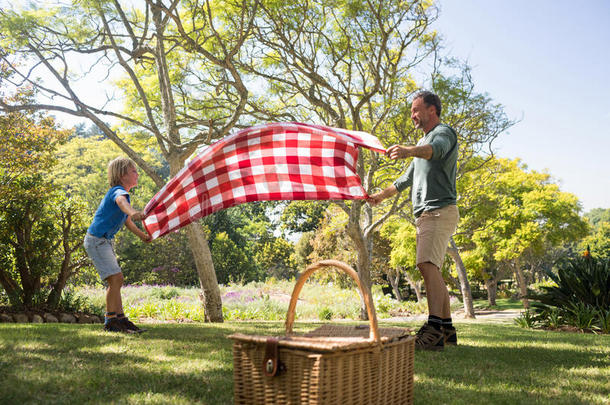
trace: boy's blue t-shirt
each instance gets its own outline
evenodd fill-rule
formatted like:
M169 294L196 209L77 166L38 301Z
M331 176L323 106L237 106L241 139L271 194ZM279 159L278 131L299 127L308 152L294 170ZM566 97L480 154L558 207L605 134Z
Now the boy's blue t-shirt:
M128 216L121 210L116 202L116 198L122 195L126 196L128 202L130 202L130 197L128 192L121 186L113 186L106 194L100 204L94 216L93 221L88 230L88 233L99 238L113 239L115 234L118 232L125 222Z

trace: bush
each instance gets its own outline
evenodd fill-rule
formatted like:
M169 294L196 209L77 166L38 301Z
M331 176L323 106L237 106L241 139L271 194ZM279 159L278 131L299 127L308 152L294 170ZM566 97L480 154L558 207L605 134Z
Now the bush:
M318 318L323 321L326 320L331 320L333 316L333 312L330 308L325 306L326 307L322 307L318 312Z
M532 306L542 324L555 329L562 323L576 327L582 330L598 330L608 334L608 314L610 314L610 259L598 259L588 256L571 258L560 264L557 273L547 272L554 284L540 285L541 293L530 297L540 302L532 302Z
M64 289L62 293L57 309L61 311L70 312L80 312L101 315L105 313L105 305L100 306L99 304L94 303L86 296L72 290Z
M565 308L582 303L597 309L610 310L610 259L596 259L592 257L577 257L560 264L557 275L549 271L548 275L556 284L556 286L542 286L543 293L536 298L545 305Z
M514 323L523 328L532 328L536 325L537 321L537 319L535 315L532 311L528 310L522 312L519 317L515 318Z

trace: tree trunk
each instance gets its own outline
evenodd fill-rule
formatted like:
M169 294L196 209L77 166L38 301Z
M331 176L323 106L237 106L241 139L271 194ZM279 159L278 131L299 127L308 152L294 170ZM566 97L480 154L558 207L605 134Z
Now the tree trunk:
M372 281L370 273L370 262L368 254L364 254L358 253L358 275L363 286L365 288L371 291L372 285ZM361 309L360 320L368 320L368 314L364 300L364 295L360 293L361 305Z
M421 291L421 280L419 281L415 281L408 271L405 271L405 276L407 280L411 287L415 292L418 303L421 303L423 299L423 295Z
M355 246L357 254L357 272L363 287L371 291L372 283L370 272L370 254L372 247L372 241L365 239L364 234L360 225L359 218L360 207L362 203L358 201L354 201L349 217L350 217L347 228L347 232ZM368 320L368 315L362 294L360 294L361 298L361 307L360 320Z
M70 245L70 233L72 230L72 219L73 213L70 209L65 212L60 212L62 227L62 236L63 258L59 273L46 302L47 306L54 309L58 306L62 292L70 275L71 269L72 254L79 246L83 244L83 239L79 237L79 241L72 248Z
M19 287L14 281L9 274L2 269L0 269L0 284L4 290L8 297L10 306L14 308L21 309L23 305L20 295Z
M496 305L497 287L497 281L494 276L494 278L486 279L485 282L485 287L487 291L488 297L488 304L490 307Z
M196 223L192 223L186 227L189 245L193 253L196 266L202 290L202 298L205 311L205 322L223 322L222 305L220 290L214 268L214 266L209 248L207 239L200 225Z
M529 302L527 298L527 284L524 275L523 271L520 265L519 258L514 259L513 265L513 269L515 273L519 285L520 293L520 297L522 300L524 308L529 309Z
M400 270L397 268L396 270L395 268L396 274L395 278L392 274L387 274L388 279L393 290L395 296L398 301L403 301L403 299L398 287L399 287L400 277Z
M455 263L463 299L464 311L465 309L464 317L473 319L475 318L474 311L473 300L470 286L467 277L467 273L458 251L457 247L452 237L449 239L450 245L448 252L454 261Z

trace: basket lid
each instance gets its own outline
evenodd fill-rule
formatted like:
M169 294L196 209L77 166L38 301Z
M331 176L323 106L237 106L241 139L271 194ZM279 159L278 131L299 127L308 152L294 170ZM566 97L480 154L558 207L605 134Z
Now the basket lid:
M316 329L304 334L293 334L289 336L279 337L279 346L281 347L330 352L363 348L373 348L378 344L369 338L369 325L341 325L325 324ZM410 338L412 330L405 328L379 328L380 336L381 346L388 344L395 341ZM270 336L259 336L236 333L227 337L236 341L246 342L260 344L266 344L267 340Z

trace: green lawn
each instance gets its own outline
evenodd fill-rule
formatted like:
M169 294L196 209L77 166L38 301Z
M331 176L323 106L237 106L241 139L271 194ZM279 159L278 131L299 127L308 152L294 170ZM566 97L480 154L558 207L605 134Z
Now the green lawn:
M48 403L117 403L232 404L232 361L231 342L225 336L237 331L252 334L282 334L282 324L278 322L233 322L222 324L162 324L148 325L150 331L140 336L107 334L97 325L35 324L0 324L0 403L13 404ZM460 345L438 353L415 352L415 402L422 404L516 404L533 403L550 404L607 403L610 396L610 336L525 330L509 324L458 323ZM301 329L310 330L316 325L300 325Z
M473 304L475 308L482 309L502 310L515 309L520 310L524 310L523 304L521 300L516 300L508 298L497 298L496 301L496 305L490 307L487 299L479 300L474 300Z

